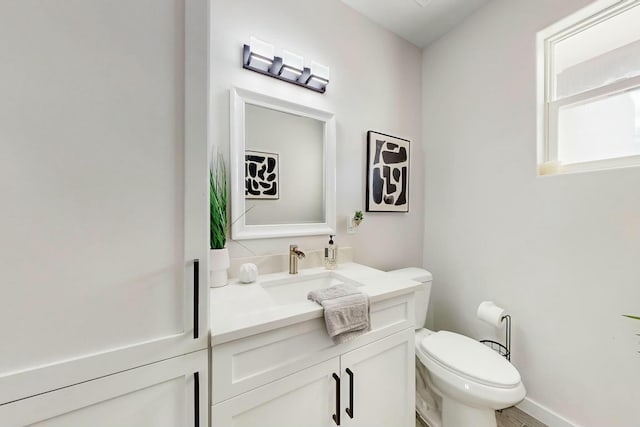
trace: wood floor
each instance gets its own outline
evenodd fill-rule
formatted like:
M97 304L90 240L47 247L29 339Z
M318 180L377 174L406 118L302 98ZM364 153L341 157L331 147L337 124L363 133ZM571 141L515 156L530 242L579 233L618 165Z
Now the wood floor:
M511 407L500 412L496 412L497 426L500 427L549 427L545 424L525 413L515 407ZM416 427L430 427L425 424L416 416Z
M498 427L548 427L548 426L515 407L512 407L496 413L497 423Z

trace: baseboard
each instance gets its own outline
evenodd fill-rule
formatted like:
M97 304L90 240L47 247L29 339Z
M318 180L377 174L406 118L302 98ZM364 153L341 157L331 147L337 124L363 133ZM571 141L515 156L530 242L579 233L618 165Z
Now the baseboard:
M582 427L561 416L555 412L529 398L525 398L520 404L516 405L517 408L550 427Z

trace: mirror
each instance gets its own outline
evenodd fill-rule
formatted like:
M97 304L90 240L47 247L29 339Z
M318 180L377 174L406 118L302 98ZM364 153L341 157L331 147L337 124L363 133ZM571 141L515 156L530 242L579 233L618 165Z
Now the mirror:
M230 153L232 238L237 240L276 237L330 234L335 233L335 119L332 113L240 88L231 88L231 126Z

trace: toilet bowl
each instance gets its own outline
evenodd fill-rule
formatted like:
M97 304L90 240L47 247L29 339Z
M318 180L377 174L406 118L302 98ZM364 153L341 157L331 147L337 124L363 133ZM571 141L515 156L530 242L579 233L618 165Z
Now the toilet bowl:
M417 333L416 355L428 372L432 391L442 398L441 418L443 427L496 427L495 410L503 409L514 405L525 397L526 392L518 371L504 358L488 347L468 337L448 331L433 332L423 329Z
M391 273L420 282L424 285L416 293L416 369L416 411L432 427L496 427L495 410L503 409L514 405L524 399L526 391L518 371L510 362L488 347L477 341L463 335L447 331L433 332L423 328L425 321L431 286L431 274L425 270L413 268L392 271ZM426 371L425 379L420 375L422 371Z

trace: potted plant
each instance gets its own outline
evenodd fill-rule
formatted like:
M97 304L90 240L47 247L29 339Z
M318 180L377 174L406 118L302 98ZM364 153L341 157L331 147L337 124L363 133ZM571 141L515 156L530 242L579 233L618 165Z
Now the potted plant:
M353 219L353 221L356 226L359 226L363 219L364 219L363 212L359 210L357 212L356 210Z
M226 169L224 161L221 154L218 154L210 170L210 286L215 287L223 286L227 284L227 270L230 266L228 250L226 246L227 234L227 192Z

